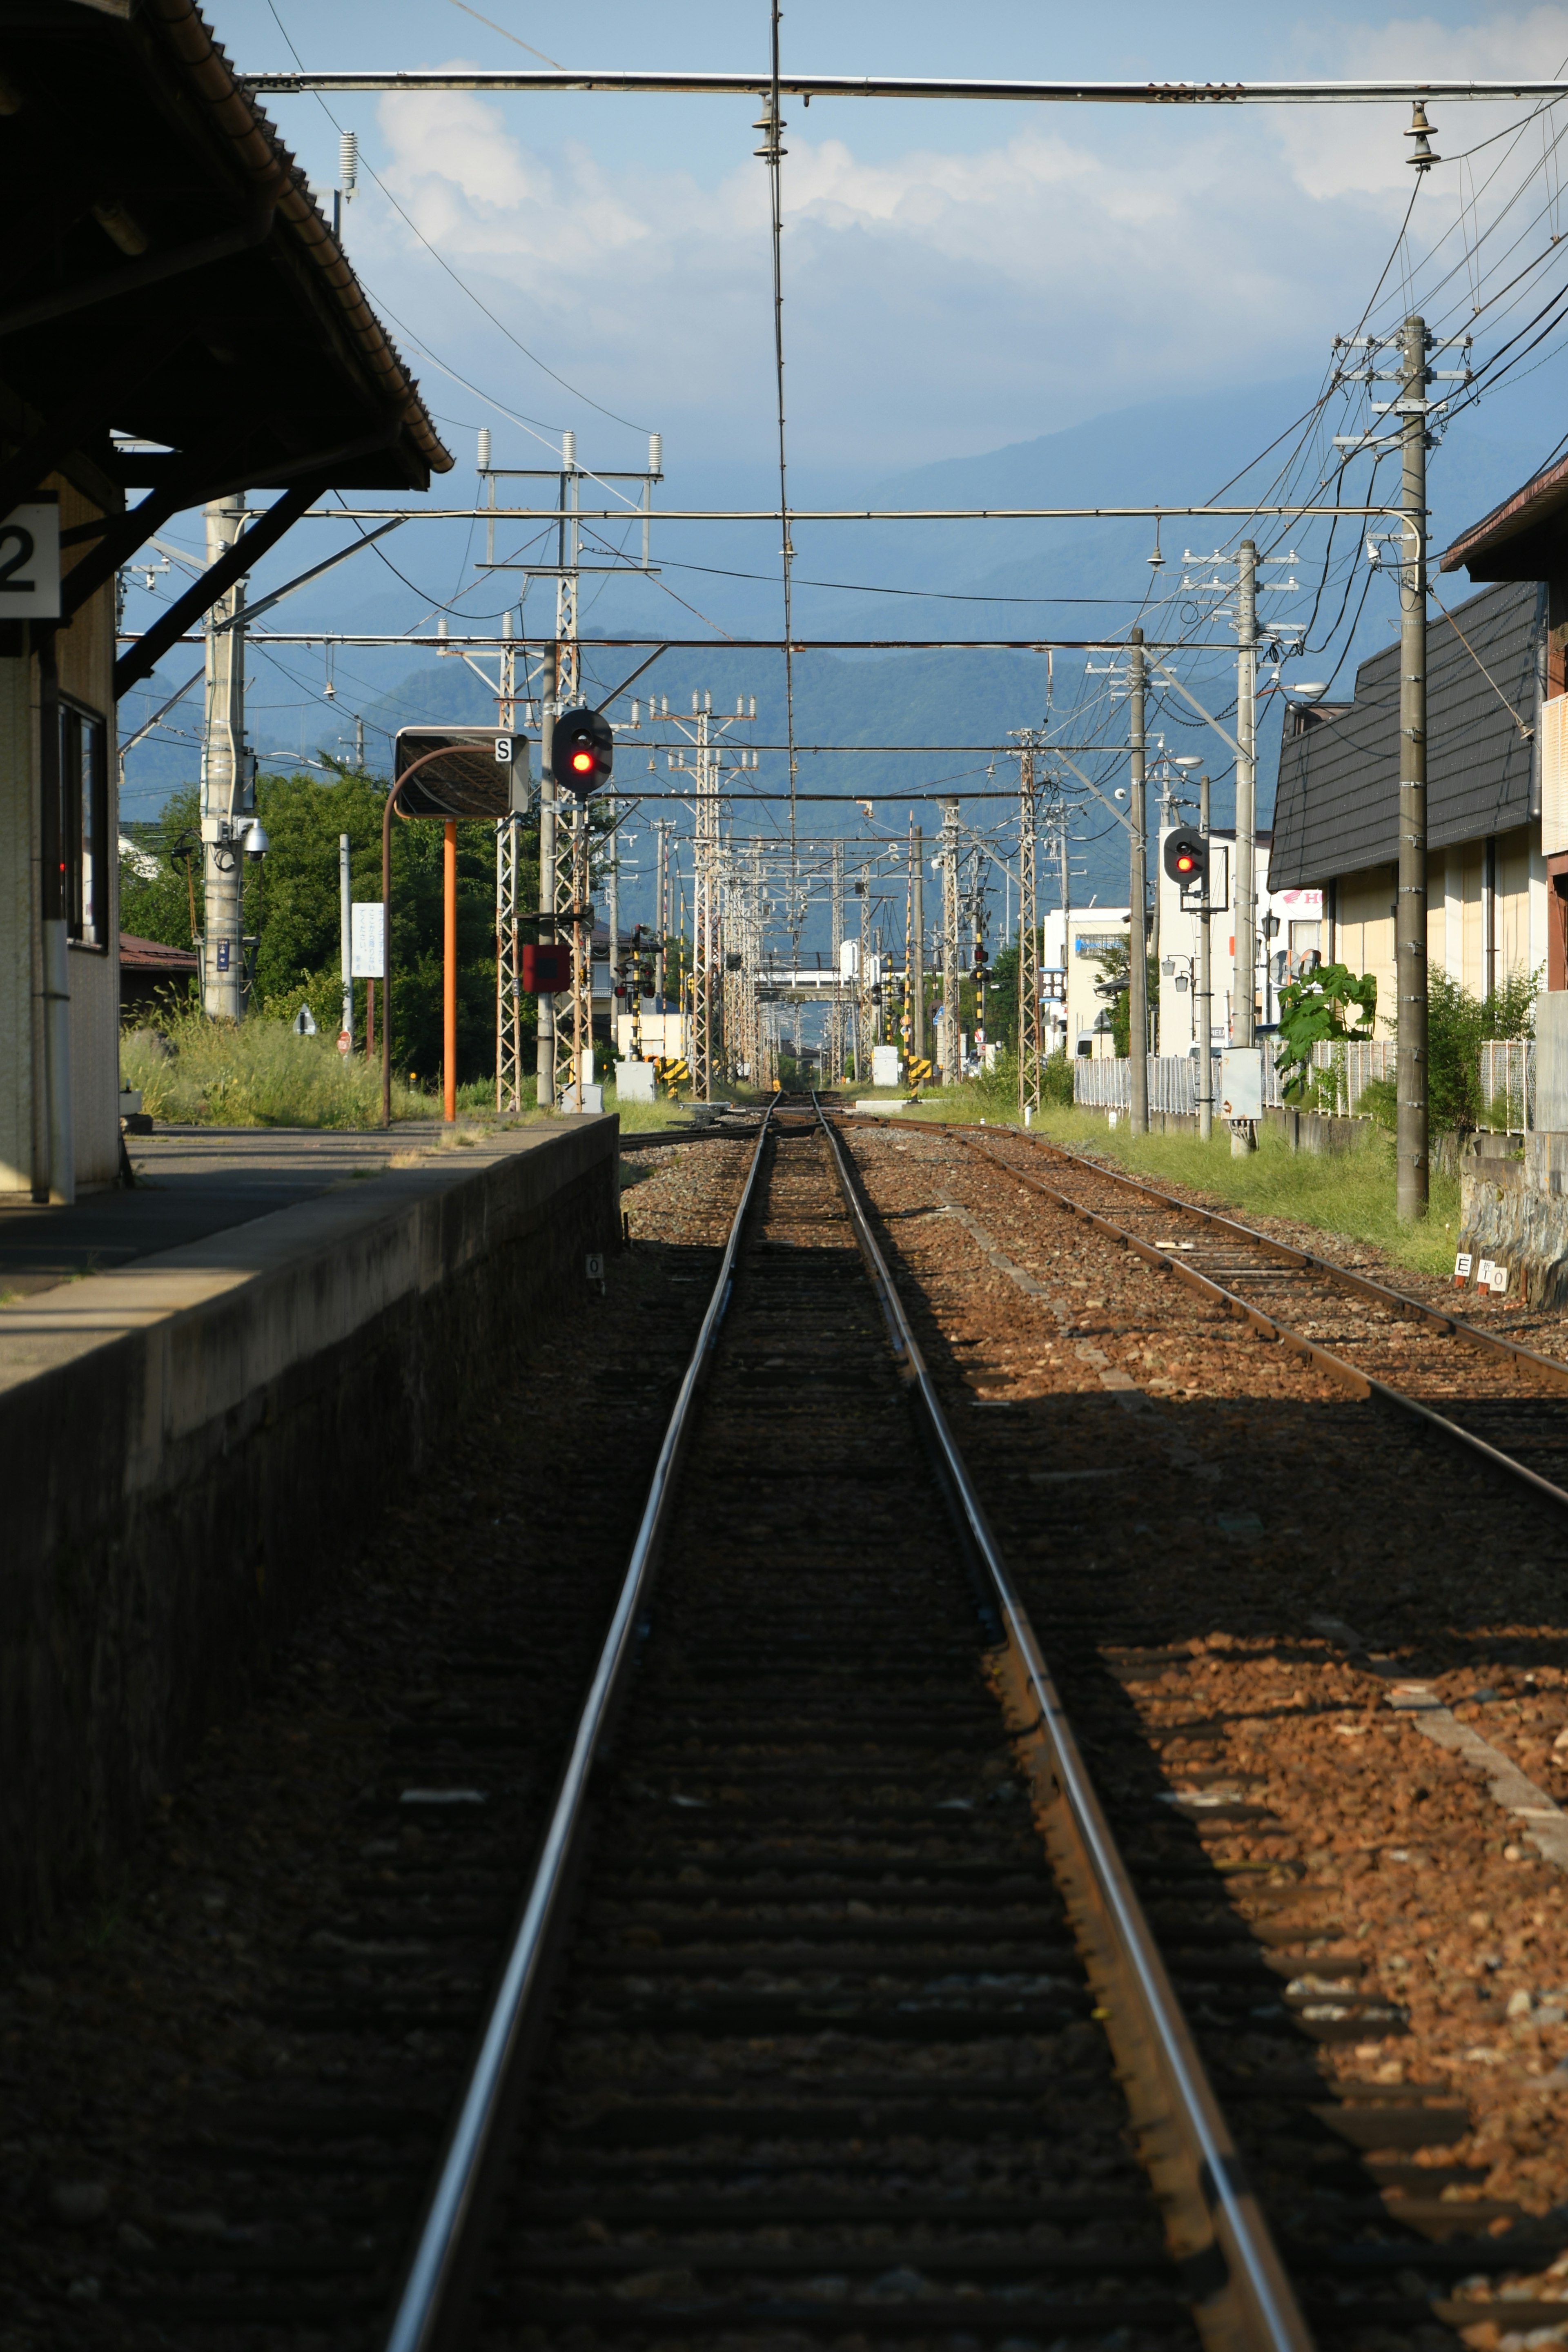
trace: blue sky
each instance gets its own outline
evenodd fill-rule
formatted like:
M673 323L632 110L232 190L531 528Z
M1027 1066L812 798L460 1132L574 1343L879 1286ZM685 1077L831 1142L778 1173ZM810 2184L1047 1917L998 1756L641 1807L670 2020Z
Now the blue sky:
M1559 203L1555 113L1518 130L1527 107L1435 106L1439 164L1412 200L1403 106L1212 110L786 100L784 258L792 489L796 501L851 497L893 477L955 459L949 496L1006 474L963 463L1135 409L1126 477L1205 496L1286 428L1325 376L1334 333L1394 324L1415 299L1447 334L1472 323L1484 359L1568 276L1568 197ZM771 499L776 461L767 190L749 101L720 98L297 96L268 100L278 128L325 194L338 176L338 125L357 131L363 163L344 242L458 460L431 499L459 505L473 496L476 428L489 425L497 464L540 464L566 426L591 467L641 464L650 428L663 433L668 504ZM1318 12L1236 5L1072 6L985 0L963 11L924 0L793 0L782 25L785 65L837 71L1141 79L1554 74L1568 63L1568 5ZM528 65L529 47L563 64L761 68L770 21L763 0L580 0L571 10L499 0L205 0L209 18L238 68ZM467 526L411 523L384 550L414 588L366 554L272 616L275 625L409 628L446 600L492 612L508 592L475 579ZM1457 423L1434 462L1435 502L1485 507L1525 475L1563 432L1562 363L1548 346ZM416 656L344 656L334 703L319 657L301 651L253 659L253 738L264 751L336 739L351 709L407 675ZM797 530L803 573L891 582L889 546ZM195 759L188 713L184 733L132 757L129 812L146 814ZM742 634L772 593L670 571L668 583ZM678 541L671 528L664 552L768 571L777 532ZM320 522L302 527L258 572L253 594L298 571L345 534ZM1048 587L1142 595L1150 584L1141 537L1118 578L1062 575ZM1301 489L1316 482L1333 432L1367 420L1352 403L1322 420ZM960 610L914 604L910 620L956 628ZM199 547L200 517L184 516L169 536ZM1328 677L1337 656L1312 654L1298 675ZM139 589L127 610L133 627L156 608ZM1102 448L1092 495L1115 496ZM1150 415L1169 404L1164 446ZM999 560L976 543L975 575ZM1052 496L1077 495L1057 466Z
M1409 194L1402 108L1258 110L1243 113L820 101L788 106L785 266L792 445L803 466L827 474L875 474L1028 438L1170 390L1273 380L1321 366L1333 331L1352 325L1385 257ZM413 339L502 406L549 432L572 425L584 456L624 463L650 426L664 430L671 466L765 464L771 441L772 356L764 178L747 101L727 99L295 97L272 101L279 127L323 187L336 177L336 119L358 131L368 170L349 216L348 244L373 293L399 321L434 405L462 437L487 418L519 458L528 434L442 374ZM1568 6L1490 9L1455 0L1419 12L1307 13L1237 5L1089 7L987 0L962 11L927 0L795 0L783 19L785 58L831 70L1143 78L1551 71L1568 56ZM768 17L761 0L582 0L570 10L491 0L482 9L512 40L448 0L214 0L209 14L240 68L312 66L528 65L523 41L559 62L744 67L765 58ZM1458 219L1460 168L1445 164L1424 186L1415 230L1428 239ZM1472 142L1506 117L1458 105L1437 112L1440 151ZM459 290L394 209L387 192L533 359Z

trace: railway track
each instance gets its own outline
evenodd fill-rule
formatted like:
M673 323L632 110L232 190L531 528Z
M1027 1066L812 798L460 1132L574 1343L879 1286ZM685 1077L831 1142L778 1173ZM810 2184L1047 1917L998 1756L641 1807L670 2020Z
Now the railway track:
M700 2339L1059 2341L1304 2346L1309 2339L1172 1989L830 1132L821 1120L784 1116L765 1136L654 1487L541 1864L388 2343L399 2352L443 2341L476 2278L478 2339L487 2347ZM506 2111L531 2070L525 2122L509 2152ZM591 1769L620 1710L600 1787Z
M480 1718L434 1721L397 1779L446 1793L425 1811L426 1874L368 1869L289 1996L291 2029L321 2037L323 2088L215 2115L191 2156L195 2176L258 2181L285 2229L194 2237L132 2301L159 2343L293 2343L300 2326L333 2346L625 2352L684 2344L908 2344L946 2352L1286 2347L1422 2352L1498 2307L1467 2287L1555 2254L1515 2206L1475 2204L1476 2167L1445 2160L1472 2120L1448 2084L1330 2073L1324 2050L1402 2030L1338 1895L1309 1895L1289 1865L1216 1863L1211 1832L1269 1830L1205 1708L1201 1661L1062 1551L1028 1588L1055 1679L1000 1549L1038 1524L991 1414L963 1426L962 1453L880 1250L862 1185L826 1122L786 1105L765 1123L693 1354L670 1378L674 1411L562 1779L552 1803L467 1805L453 1796L520 1737L521 1652L457 1662ZM478 2053L454 2111L440 2063L467 2031ZM1037 1177L1032 1145L961 1144ZM1126 1220L1115 1230L1166 1268L1197 1254L1159 1249ZM529 1849L537 1855L514 1930L500 1928ZM1510 2305L1517 2324L1546 2326L1554 2305ZM385 2280L413 2245L389 2326Z
M1377 1281L1039 1139L956 1129L969 1148L1025 1186L1250 1322L1260 1333L1299 1351L1356 1395L1373 1396L1426 1423L1559 1504L1568 1507L1568 1366Z

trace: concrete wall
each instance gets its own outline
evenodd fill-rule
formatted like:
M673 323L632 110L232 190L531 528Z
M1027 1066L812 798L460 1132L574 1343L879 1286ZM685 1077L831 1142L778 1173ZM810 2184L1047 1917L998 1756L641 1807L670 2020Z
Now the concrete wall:
M132 1839L148 1801L212 1720L232 1714L346 1543L353 1543L469 1396L515 1367L553 1311L583 1295L584 1254L617 1244L617 1122L611 1117L520 1133L403 1170L0 1310L0 1930L14 1944L46 1924L63 1900L100 1885Z

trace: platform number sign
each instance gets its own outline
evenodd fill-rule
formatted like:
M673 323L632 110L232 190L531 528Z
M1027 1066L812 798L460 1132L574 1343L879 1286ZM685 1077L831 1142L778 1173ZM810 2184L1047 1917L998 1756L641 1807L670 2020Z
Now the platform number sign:
M58 502L29 502L14 508L0 522L0 619L60 618L59 521Z

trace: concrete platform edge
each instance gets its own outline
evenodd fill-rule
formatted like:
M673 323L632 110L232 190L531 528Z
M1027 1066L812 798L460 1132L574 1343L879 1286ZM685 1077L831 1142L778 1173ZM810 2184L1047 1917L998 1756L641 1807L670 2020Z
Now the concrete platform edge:
M0 1312L0 1457L6 1538L0 1552L0 1934L25 1942L68 1899L111 1875L152 1797L213 1720L233 1711L318 1586L338 1545L357 1539L373 1507L418 1469L461 1405L517 1363L555 1311L584 1295L584 1256L617 1242L617 1120L610 1116L516 1135L286 1209Z

